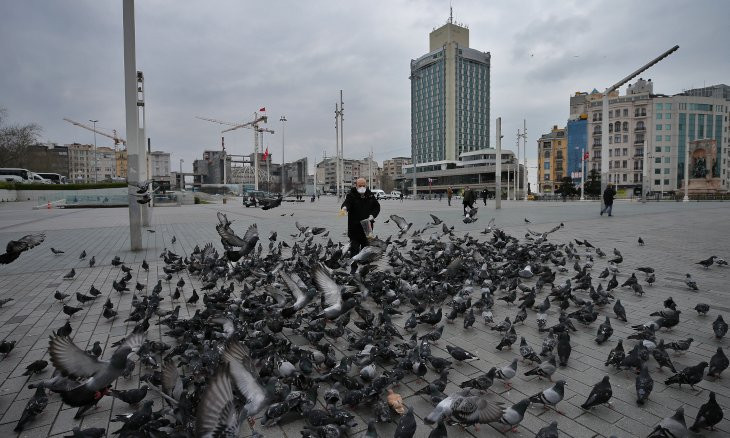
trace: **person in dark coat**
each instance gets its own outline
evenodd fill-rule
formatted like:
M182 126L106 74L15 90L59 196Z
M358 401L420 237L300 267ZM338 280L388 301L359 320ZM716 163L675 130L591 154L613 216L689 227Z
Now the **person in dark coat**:
M474 208L474 204L477 199L476 193L468 186L466 186L463 193L463 206L464 216L466 216L467 212L466 208L469 207L470 210Z
M488 193L486 186L481 192L481 196L483 200L483 204L486 206L487 203Z
M374 194L366 187L366 182L364 178L359 178L356 182L356 186L351 188L346 197L341 207L341 214L348 213L348 236L350 240L351 255L358 254L362 247L367 246L369 243L361 224L360 221L366 219L370 219L372 226L380 211L380 205Z
M453 190L452 187L448 187L447 192L447 198L448 204L450 207L452 198L453 194Z
M609 183L603 193L604 206L601 210L600 215L602 216L606 211L608 214L608 216L612 216L612 207L614 199L616 192L612 185Z

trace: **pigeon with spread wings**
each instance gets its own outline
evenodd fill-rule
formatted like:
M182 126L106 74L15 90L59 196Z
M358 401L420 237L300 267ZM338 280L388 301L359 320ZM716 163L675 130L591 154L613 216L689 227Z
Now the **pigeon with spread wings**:
M230 226L231 223L223 213L218 212L218 218L220 223L216 225L216 229L221 239L222 244L226 250L226 255L228 259L234 262L247 255L254 249L259 239L258 229L256 224L252 224L247 230L243 238L237 236ZM233 250L233 247L238 247L238 250Z
M91 356L72 342L67 336L51 336L49 344L49 351L51 363L58 369L63 376L79 379L84 379L75 387L61 394L62 400L68 405L77 407L84 406L94 403L107 393L108 389L124 371L131 354L139 350L145 338L143 333L133 332L117 349L108 361L103 361Z
M6 244L6 252L0 256L0 264L9 264L18 258L22 252L26 251L38 245L44 241L45 237L44 232L39 234L32 234L24 236L17 240L12 240Z
M341 315L350 311L358 302L353 298L349 298L343 301L342 293L342 287L333 280L327 272L325 268L321 264L314 268L313 279L317 289L323 293L326 306L320 314L314 319L324 317L330 320L336 319Z

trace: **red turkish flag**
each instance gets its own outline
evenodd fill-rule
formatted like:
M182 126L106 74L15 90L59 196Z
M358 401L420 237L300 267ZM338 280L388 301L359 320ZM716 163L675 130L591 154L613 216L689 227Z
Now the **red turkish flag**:
M263 160L266 161L269 155L268 147L267 147L264 154L263 155Z
M585 160L589 159L589 153L587 152L585 152L583 159Z
M264 112L267 110L265 109L267 108L263 107L259 109L259 112Z

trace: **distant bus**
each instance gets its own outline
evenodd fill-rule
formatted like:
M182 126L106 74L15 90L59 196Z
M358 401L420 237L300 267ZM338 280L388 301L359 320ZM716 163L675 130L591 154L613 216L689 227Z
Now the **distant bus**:
M0 168L0 181L9 182L18 182L27 183L33 181L33 176L32 172L26 169L18 168Z
M45 179L50 180L52 183L57 184L67 184L67 179L65 176L55 173L36 173L40 176Z

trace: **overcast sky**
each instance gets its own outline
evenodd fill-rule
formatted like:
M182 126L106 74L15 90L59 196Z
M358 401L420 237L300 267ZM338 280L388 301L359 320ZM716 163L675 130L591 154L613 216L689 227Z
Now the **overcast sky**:
M149 0L136 2L137 68L145 73L148 135L155 150L170 151L174 171L183 157L186 172L205 149L220 148L220 126L194 118L203 116L232 122L250 120L256 110L265 106L275 134L265 138L275 161L281 160L281 115L286 115L286 160L308 156L311 162L335 151L334 106L342 88L345 102L345 156L362 159L372 147L377 161L410 154L410 106L409 61L428 52L428 33L448 20L449 1L211 1ZM514 148L517 129L528 119L528 158L536 157L536 139L556 124L565 125L571 93L607 87L677 43L680 50L642 76L655 82L655 92L671 94L693 87L730 82L730 47L727 42L730 1L469 1L453 0L455 20L470 27L470 47L491 53L491 137L494 144L495 117L502 116L503 146ZM10 123L40 123L44 141L93 143L93 134L63 121L63 116L82 122L97 118L100 129L125 134L123 78L122 1L3 0L0 4L0 105L7 109ZM251 130L239 130L225 135L228 153L250 153L253 149ZM97 137L98 145L111 145L104 137ZM535 169L528 170L534 182Z

